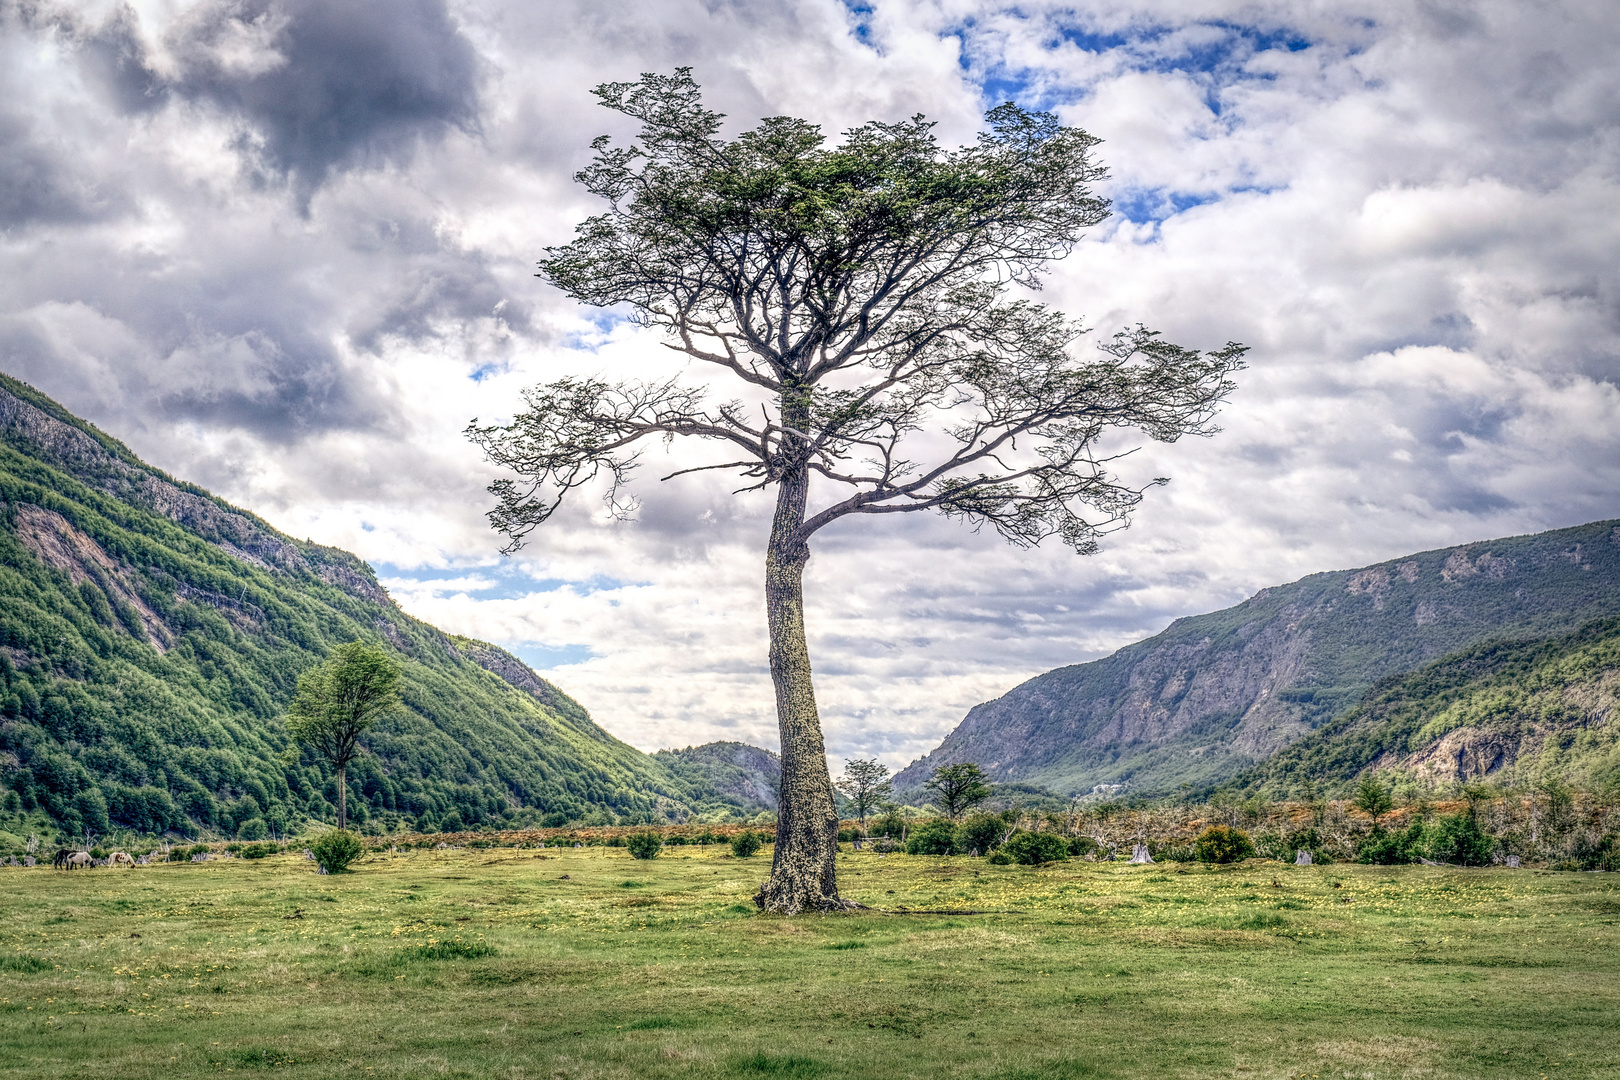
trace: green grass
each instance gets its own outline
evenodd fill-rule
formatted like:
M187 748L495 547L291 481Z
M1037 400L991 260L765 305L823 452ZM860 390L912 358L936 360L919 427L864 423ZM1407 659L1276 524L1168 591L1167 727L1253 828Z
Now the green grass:
M841 856L844 894L876 908L1016 909L1021 914L928 916L864 913L784 919L751 914L746 902L769 863L731 858L716 847L634 864L622 849L449 851L367 857L350 874L322 877L296 856L67 873L44 869L0 871L0 1077L170 1078L248 1073L276 1077L678 1078L839 1077L1035 1080L1039 1078L1601 1078L1620 1072L1615 1016L1620 1014L1620 895L1614 875L1250 863L1224 868L1087 864L993 867L971 859Z

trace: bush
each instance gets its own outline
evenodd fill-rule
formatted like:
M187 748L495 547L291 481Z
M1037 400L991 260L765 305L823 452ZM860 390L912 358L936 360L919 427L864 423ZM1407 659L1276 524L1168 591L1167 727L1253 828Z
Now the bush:
M663 844L661 837L657 834L650 831L646 831L631 834L625 838L625 845L633 859L648 860L658 857L661 852Z
M246 846L241 853L243 858L252 859L258 859L279 853L280 846L270 841L269 843L254 843Z
M998 849L989 856L987 861L994 865L1009 865L1014 862L1013 858L1009 855L1005 849Z
M311 845L310 850L319 864L330 874L344 873L349 864L361 855L363 850L360 838L352 832L334 829L324 833Z
M987 855L999 845L1007 830L1006 822L1000 816L988 814L977 814L967 818L958 830L959 844L963 851L976 851L982 855Z
M103 860L107 858L108 854L107 850L99 846L90 849L89 853L93 859Z
M167 861L172 862L183 862L188 860L190 856L186 849L176 847L171 849L167 857Z
M950 855L959 851L959 836L957 827L948 819L936 819L910 832L905 848L907 854L916 855Z
M262 817L253 817L246 820L239 826L237 834L240 839L248 841L258 841L263 840L268 836L269 828Z
M1364 864L1383 865L1402 865L1416 861L1416 853L1422 840L1424 830L1421 821L1415 821L1403 832L1387 832L1378 828L1362 842L1357 851L1357 861Z
M742 858L751 857L759 851L762 845L760 837L751 830L745 830L732 839L730 845L733 856Z
M1018 832L1005 843L998 853L1007 855L1010 859L1024 865L1035 865L1068 859L1069 845L1064 837L1051 833Z
M1465 812L1441 818L1432 828L1426 831L1425 842L1429 858L1434 861L1464 866L1485 866L1490 864L1495 842L1479 828L1476 821Z
M1198 859L1204 862L1226 864L1255 856L1255 849L1248 835L1242 831L1223 825L1215 825L1205 830L1196 840L1195 847Z
M1611 833L1595 844L1583 843L1578 846L1576 853L1576 869L1591 871L1620 871L1620 834Z
M1084 857L1088 855L1094 855L1101 851L1100 846L1092 837L1082 836L1075 836L1068 840L1069 855L1076 857Z

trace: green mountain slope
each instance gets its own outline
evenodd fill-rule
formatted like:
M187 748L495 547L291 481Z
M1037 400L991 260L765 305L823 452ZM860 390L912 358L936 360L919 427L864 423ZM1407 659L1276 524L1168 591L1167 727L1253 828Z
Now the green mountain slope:
M781 769L779 756L773 752L739 742L719 741L676 750L660 750L653 756L674 774L685 778L696 787L712 789L742 810L755 812L776 810Z
M1378 685L1352 709L1231 781L1231 788L1279 797L1295 796L1308 780L1321 788L1344 788L1365 770L1423 786L1488 779L1513 785L1533 785L1555 779L1588 790L1604 790L1620 780L1620 618L1594 622L1571 634L1549 639L1489 643L1464 651Z
M260 519L141 463L129 450L20 382L0 375L0 779L5 809L44 807L68 832L123 826L149 831L206 827L229 833L255 817L283 827L309 815L331 819L336 785L324 764L292 751L279 717L300 672L341 642L362 639L387 646L402 662L404 710L369 735L368 753L350 769L350 816L450 827L546 820L636 820L727 809L730 800L612 737L571 699L494 645L451 637L399 611L364 562L345 552L285 536Z
M1127 794L1162 794L1217 785L1308 733L1356 703L1373 683L1491 639L1540 638L1568 633L1588 621L1620 615L1620 528L1613 520L1567 529L1421 553L1360 569L1317 574L1260 592L1235 608L1178 620L1162 633L1096 661L1048 672L973 710L936 750L897 775L896 789L915 790L937 765L976 760L996 779L1040 784L1062 792L1087 792L1099 785L1121 785Z

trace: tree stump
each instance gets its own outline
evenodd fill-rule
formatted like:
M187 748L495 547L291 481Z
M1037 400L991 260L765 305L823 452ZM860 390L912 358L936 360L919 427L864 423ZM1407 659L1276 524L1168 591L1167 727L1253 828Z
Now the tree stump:
M1299 849L1297 852L1295 865L1312 865L1312 857L1309 851Z
M1133 848L1133 853L1129 863L1133 864L1148 864L1154 862L1145 843L1137 842Z

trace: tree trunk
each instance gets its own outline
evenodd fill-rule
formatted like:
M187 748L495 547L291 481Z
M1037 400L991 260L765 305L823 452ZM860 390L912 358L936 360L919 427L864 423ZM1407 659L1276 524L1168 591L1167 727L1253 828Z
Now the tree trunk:
M797 532L804 519L808 482L807 471L800 469L782 478L766 562L765 592L770 640L769 657L776 698L781 746L781 776L777 814L778 820L771 874L753 899L764 911L792 915L810 907L822 911L854 906L837 897L836 866L838 819L814 694L803 619L802 576L810 551Z
M346 766L340 764L337 769L338 789L338 826L339 830L346 829Z

